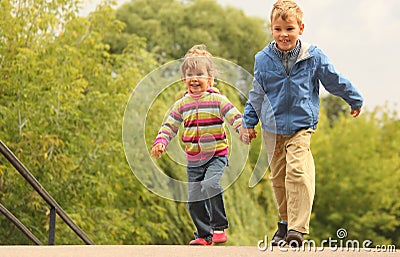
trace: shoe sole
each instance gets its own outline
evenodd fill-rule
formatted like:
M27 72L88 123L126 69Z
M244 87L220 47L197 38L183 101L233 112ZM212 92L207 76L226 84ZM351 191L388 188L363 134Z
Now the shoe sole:
M288 232L286 239L287 244L291 247L301 247L303 244L303 240L304 240L302 236L299 232Z
M213 246L214 244L214 242L210 244L191 244L189 243L190 246Z
M283 239L282 239L277 242L274 241L272 242L271 243L272 246L278 246L282 247L286 246L287 242Z
M213 243L225 243L228 241L226 240L213 240Z

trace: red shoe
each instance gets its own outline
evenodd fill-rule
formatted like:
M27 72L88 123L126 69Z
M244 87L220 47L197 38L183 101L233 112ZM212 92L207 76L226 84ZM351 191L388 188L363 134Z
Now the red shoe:
M190 245L196 245L211 246L213 245L213 242L212 241L208 241L203 238L196 238L198 239L191 240L189 244Z
M225 230L221 231L213 231L213 236L212 241L215 243L225 243L227 240L227 235Z

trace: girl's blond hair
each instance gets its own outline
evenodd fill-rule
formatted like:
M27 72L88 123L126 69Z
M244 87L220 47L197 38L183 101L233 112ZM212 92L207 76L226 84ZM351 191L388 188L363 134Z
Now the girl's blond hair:
M189 69L197 68L199 66L205 66L210 77L215 78L218 72L217 71L214 62L213 62L211 53L208 52L205 45L203 44L199 44L201 45L195 45L187 51L187 52L184 57L183 64L182 62L181 69L182 73L184 76L186 70Z

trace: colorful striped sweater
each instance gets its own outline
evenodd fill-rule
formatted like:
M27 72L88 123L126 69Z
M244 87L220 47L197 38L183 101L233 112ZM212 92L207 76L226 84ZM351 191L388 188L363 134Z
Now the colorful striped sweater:
M224 119L238 132L242 122L242 115L225 96L210 88L197 99L187 93L180 99L176 101L169 115L159 131L153 145L161 143L167 146L171 140L175 137L178 132L180 126L183 121L184 129L182 136L182 141L185 145L186 156L188 161L197 161L209 159L213 156L219 156L228 155L228 141L226 136L226 132L224 128Z

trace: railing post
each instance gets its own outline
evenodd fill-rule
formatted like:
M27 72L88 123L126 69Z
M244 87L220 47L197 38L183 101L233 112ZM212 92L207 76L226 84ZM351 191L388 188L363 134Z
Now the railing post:
M61 219L87 244L94 245L94 243L82 230L77 224L75 224L72 220L53 198L49 194L36 179L21 162L5 144L0 140L0 151L4 156L14 167L25 179L36 191L51 207L50 222L49 241L50 245L52 240L54 245L55 228L55 217L57 213Z
M51 206L50 213L49 230L49 245L54 245L55 243L55 238L56 220L56 208L53 206Z

